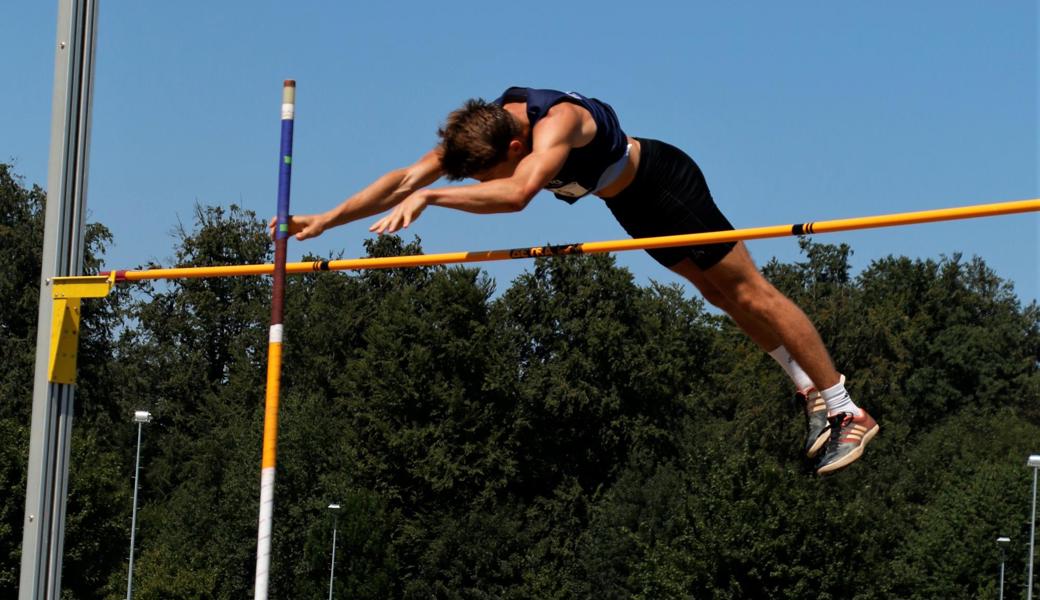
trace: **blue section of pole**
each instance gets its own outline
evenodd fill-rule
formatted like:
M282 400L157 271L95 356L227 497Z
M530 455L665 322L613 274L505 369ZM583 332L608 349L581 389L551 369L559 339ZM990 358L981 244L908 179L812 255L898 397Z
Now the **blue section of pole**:
M277 211L277 223L275 239L275 258L273 278L271 321L272 326L281 326L283 321L284 287L287 242L289 235L290 194L295 104L295 80L285 80L283 87L283 94L281 114L281 133Z
M276 240L286 239L288 235L289 211L292 157L294 118L283 118L281 124L281 161L279 175L277 210L278 223Z

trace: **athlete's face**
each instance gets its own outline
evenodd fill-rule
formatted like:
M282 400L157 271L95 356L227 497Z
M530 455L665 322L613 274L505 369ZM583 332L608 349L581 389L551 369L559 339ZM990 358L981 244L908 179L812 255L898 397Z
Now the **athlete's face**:
M481 182L512 177L519 163L529 152L525 144L517 139L513 139L510 143L506 159L492 167L483 171L474 174L473 178Z

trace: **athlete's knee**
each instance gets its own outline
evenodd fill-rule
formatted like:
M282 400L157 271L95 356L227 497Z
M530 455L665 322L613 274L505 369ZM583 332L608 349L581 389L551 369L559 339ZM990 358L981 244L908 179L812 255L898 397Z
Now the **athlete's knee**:
M746 312L767 317L781 309L786 299L776 288L763 279L757 278L742 282L734 286L729 299Z

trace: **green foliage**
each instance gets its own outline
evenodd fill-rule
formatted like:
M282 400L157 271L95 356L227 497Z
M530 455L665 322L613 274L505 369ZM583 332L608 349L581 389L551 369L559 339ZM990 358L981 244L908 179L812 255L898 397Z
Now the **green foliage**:
M32 377L24 377L26 372L32 373L35 350L35 340L43 230L45 194L37 185L27 190L8 165L0 163L0 246L3 250L3 258L0 262L0 321L0 353L6 367L0 375L0 393L4 399L23 399L31 397ZM28 403L7 401L0 405L0 416L9 417L28 409Z
M17 585L21 546L35 354L43 240L45 193L37 185L27 190L8 164L0 164L0 248L3 252L0 269L0 365L5 366L0 375L0 440L4 440L0 453L0 597L14 597ZM96 401L103 396L103 377L110 364L120 302L126 298L125 292L119 292L106 299L82 306L79 363L94 365L98 368L82 370L73 407L77 419L85 417L89 430L72 440L71 463L92 465L86 476L71 478L68 493L69 500L63 565L70 585L92 591L80 597L91 597L99 581L117 567L121 559L117 553L98 553L98 548L112 548L111 543L125 539L111 500L125 496L125 476L112 467L123 457L110 440L105 404ZM96 273L106 245L112 240L109 231L99 224L87 225L84 240L84 273Z
M461 266L312 274L288 278L270 593L277 597L324 597L328 590L332 533L336 530L335 596L355 598L736 598L907 599L993 597L997 535L1010 535L1006 590L1022 589L1027 532L1029 471L1022 464L1040 435L1040 308L1021 305L1012 288L979 259L887 257L852 276L849 247L803 242L804 262L767 264L762 270L815 320L857 400L879 418L883 430L862 461L833 478L818 479L799 456L803 421L784 374L725 318L711 314L677 287L638 284L607 255L541 259L499 294L484 272ZM125 592L136 430L128 417L145 408L156 417L143 431L134 593L137 598L242 598L253 587L271 283L265 278L226 278L125 286L105 300L85 304L62 583L71 598L120 598ZM0 168L0 292L0 360L8 367L0 378L0 491L0 597L13 596L17 584L42 232L43 191L25 188L5 165ZM249 211L199 206L192 224L176 229L175 265L208 265L271 261L265 225ZM420 253L421 243L388 236L365 243L370 257ZM96 270L109 235L103 226L90 226L87 270Z
M0 590L13 593L16 589L19 576L18 567L21 559L22 519L24 512L25 482L25 471L28 459L29 432L28 427L10 418L1 418L0 423L0 439L3 443L0 447L0 490L2 490L3 502L0 502Z

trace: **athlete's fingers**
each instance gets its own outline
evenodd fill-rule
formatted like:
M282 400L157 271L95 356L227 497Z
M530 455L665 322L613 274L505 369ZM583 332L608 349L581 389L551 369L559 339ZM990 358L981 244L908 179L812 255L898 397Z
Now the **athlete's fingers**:
M376 222L370 227L370 231L378 234L382 234L385 232L389 215L380 219Z
M325 228L324 223L320 220L313 217L309 217L304 220L297 220L296 227L291 226L290 231L295 228L298 228L297 238L301 240L313 238L322 234Z
M389 233L393 233L397 231L401 228L401 224L404 217L405 212L402 204L395 208L391 215L390 222Z

